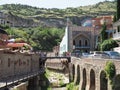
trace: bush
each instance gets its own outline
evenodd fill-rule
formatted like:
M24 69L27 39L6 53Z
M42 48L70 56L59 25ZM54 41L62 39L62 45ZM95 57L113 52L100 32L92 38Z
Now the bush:
M118 47L118 45L116 41L112 39L107 39L109 40L104 40L102 44L101 45L101 50L104 51L108 51L114 48L114 47Z
M77 86L73 83L75 82L72 82L70 83L66 86L67 90L79 90L79 86Z
M111 79L110 80L115 76L116 72L114 63L112 61L108 61L106 64L105 69L106 75L107 73L107 78Z

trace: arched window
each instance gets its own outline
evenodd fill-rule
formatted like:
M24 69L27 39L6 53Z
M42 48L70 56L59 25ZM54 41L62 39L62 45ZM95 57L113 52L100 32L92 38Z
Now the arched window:
M81 46L81 40L79 40L79 46Z
M76 44L74 39L73 41L73 45L75 45Z
M88 46L88 42L89 41L85 40L85 46Z

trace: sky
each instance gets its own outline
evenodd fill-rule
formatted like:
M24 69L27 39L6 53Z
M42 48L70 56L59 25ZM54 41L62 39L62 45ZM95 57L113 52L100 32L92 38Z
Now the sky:
M41 8L59 8L63 9L67 7L76 7L90 5L95 4L99 2L106 1L104 0L0 0L0 5L7 4L20 4L33 6ZM109 1L114 1L112 0L106 0Z

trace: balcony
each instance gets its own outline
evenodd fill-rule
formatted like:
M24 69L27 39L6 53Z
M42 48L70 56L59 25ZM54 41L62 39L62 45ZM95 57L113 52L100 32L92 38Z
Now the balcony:
M76 44L75 49L89 49L91 47L89 46L77 46Z

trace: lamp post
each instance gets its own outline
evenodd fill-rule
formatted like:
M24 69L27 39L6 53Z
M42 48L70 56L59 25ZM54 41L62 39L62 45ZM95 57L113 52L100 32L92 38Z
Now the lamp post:
M6 81L6 89L7 87L7 80ZM5 78L7 79L7 77Z

